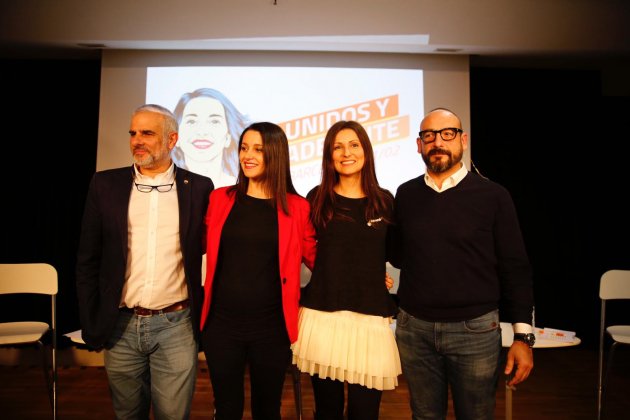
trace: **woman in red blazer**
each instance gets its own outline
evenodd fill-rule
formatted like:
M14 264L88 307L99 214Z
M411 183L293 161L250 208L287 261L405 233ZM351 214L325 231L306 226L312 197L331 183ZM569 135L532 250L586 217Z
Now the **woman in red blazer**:
M253 419L280 419L280 406L284 380L291 357L290 344L297 340L298 310L300 287L300 270L302 262L312 269L315 257L315 232L309 217L309 204L293 187L290 173L288 143L285 133L279 126L268 122L253 123L243 131L239 140L239 155L240 169L236 185L212 191L206 218L207 228L207 267L204 302L201 314L202 342L214 393L215 419L242 419L244 405L244 377L246 366L249 366L251 385L251 409Z

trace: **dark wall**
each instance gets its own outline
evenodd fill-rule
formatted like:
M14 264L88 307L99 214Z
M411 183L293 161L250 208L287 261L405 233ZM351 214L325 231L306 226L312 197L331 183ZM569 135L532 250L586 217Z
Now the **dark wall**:
M58 313L58 329L62 334L79 328L74 281L74 266L82 213L88 184L96 166L96 152L98 125L100 74L100 61L72 60L0 60L0 82L4 112L2 136L4 153L1 174L4 187L2 191L0 262L44 262L52 264L59 274ZM17 317L13 310L29 305L32 319L46 319L49 314L49 305L42 304L31 296L26 295L18 298L0 300L0 319L6 321Z
M471 71L471 101L472 159L482 174L506 186L513 196L534 270L537 325L577 331L586 346L596 346L599 321L598 283L602 272L612 268L630 269L630 222L628 153L630 149L630 137L626 128L630 107L630 97L602 97L599 71L472 67ZM5 110L4 148L2 205L0 262L49 262L59 270L58 323L61 334L80 328L77 315L74 268L81 217L88 184L95 169L99 102L100 60L1 60L0 65L0 83ZM0 300L0 320L10 320L17 305L24 305L25 300ZM37 317L46 317L46 305L38 305ZM617 309L620 318L628 309Z
M576 331L586 346L596 347L598 338L600 313L599 280L603 272L609 269L630 269L630 170L628 166L630 135L626 125L630 111L630 97L604 97L601 93L601 74L594 70L573 70L472 68L471 72L471 90L472 160L483 174L507 187L514 199L534 272L534 285L537 325ZM622 316L622 309L613 310L610 321Z

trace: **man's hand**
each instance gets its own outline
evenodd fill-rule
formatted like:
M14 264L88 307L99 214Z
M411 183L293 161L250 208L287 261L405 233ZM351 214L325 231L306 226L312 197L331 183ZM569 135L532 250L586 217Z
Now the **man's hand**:
M508 376L512 374L514 369L516 368L516 370L511 378L508 382L507 385L511 387L526 380L530 374L534 366L533 359L533 351L526 343L519 341L514 341L508 352L506 364L504 372Z

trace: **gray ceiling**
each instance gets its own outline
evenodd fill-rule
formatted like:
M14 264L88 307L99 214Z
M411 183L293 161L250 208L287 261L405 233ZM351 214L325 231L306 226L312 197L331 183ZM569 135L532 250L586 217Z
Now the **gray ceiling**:
M277 0L0 0L0 55L24 56L49 53L87 56L105 49L340 51L364 51L414 53L462 54L491 57L512 56L580 57L597 56L630 56L630 1L622 0Z

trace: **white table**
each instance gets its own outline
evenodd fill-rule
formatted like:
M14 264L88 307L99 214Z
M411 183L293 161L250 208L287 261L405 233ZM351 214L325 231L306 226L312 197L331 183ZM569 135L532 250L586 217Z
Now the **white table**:
M81 330L77 330L66 334L63 335L67 337L73 342L79 344L85 344L85 343L81 336Z
M562 341L543 338L536 336L536 341L533 348L552 348L569 347L579 345L582 341L576 337L571 341ZM513 344L513 331L512 324L502 322L500 323L502 335L502 346L508 348ZM506 400L506 420L512 420L512 393L515 389L514 387L508 385L508 380L506 380L505 388L506 392L505 396Z
M537 334L535 343L534 348L549 348L568 347L575 346L581 343L580 339L576 337L573 341L563 341L541 338ZM512 324L501 322L500 324L502 332L502 347L510 347L513 341L513 331Z

